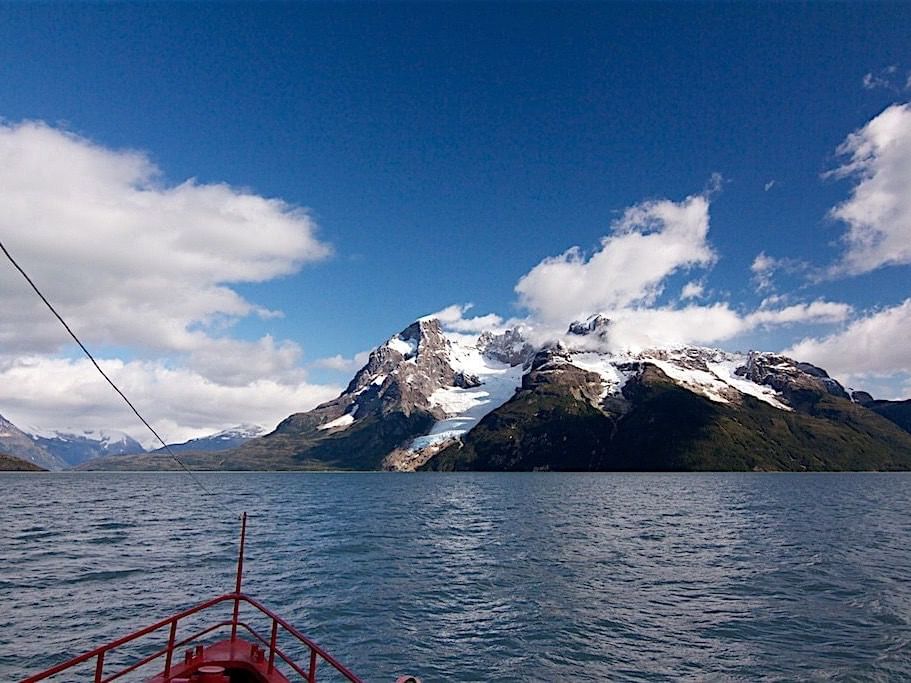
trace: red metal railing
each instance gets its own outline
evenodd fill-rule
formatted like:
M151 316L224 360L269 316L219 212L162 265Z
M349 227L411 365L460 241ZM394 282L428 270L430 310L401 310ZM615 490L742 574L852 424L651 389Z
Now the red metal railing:
M360 678L289 623L254 599L240 592L233 592L216 597L57 665L38 674L25 679L20 683L36 683L94 659L95 663L94 683L109 683L151 662L164 656L165 662L163 673L165 680L170 676L174 651L221 628L231 627L231 639L235 640L238 627L242 629L263 645L268 653L268 672L274 671L276 656L309 683L316 683L317 662L321 659L352 683L362 683ZM105 676L105 658L108 653L128 643L165 628L170 628L166 647L116 672ZM182 620L229 601L234 603L232 620L218 622L177 642L177 624ZM304 669L277 646L279 627L309 649L308 669ZM241 602L248 604L271 620L271 632L268 640L246 623L239 620L239 607Z

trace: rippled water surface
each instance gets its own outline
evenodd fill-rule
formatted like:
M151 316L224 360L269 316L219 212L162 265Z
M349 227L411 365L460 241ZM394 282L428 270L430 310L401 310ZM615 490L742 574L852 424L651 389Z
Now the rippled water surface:
M209 473L197 475L232 508L250 512L245 589L284 615L368 681L393 681L398 674L415 673L426 681L568 681L718 679L763 680L911 680L911 474L389 474ZM232 590L237 525L185 475L174 473L65 473L38 475L0 473L0 681L11 681L212 595Z

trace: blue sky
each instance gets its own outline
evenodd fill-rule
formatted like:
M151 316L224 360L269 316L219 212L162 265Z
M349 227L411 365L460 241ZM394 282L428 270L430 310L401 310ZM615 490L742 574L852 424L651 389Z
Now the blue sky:
M186 332L205 328L206 342L233 340L241 363L245 342L284 360L263 359L264 372L279 384L299 386L282 400L324 398L347 379L348 370L332 372L319 359L363 353L417 317L454 304L474 303L471 314L535 320L542 312L514 291L519 280L543 261L578 245L584 266L629 207L706 195L710 258L669 265L656 290L629 305L661 309L724 304L740 315L816 302L851 307L788 322L748 326L711 343L733 348L799 349L824 361L840 358L837 347L821 341L909 298L909 258L886 263L867 254L866 265L847 273L845 237L850 223L831 214L868 177L882 170L878 158L859 175L830 173L848 163L838 147L888 109L911 101L911 4L209 4L0 4L0 115L11 132L28 120L99 152L99 162L134 149L154 170L140 179L164 192L194 178L197 188L225 184L239 193L285 202L279 212L305 208L309 219L262 234L296 255L257 274L231 278L243 256L213 277L248 304L284 314L278 318L233 303L199 307L173 323ZM186 354L230 357L226 343L211 348L144 341L113 326L108 332L88 335L112 362L157 364L157 372L191 370L198 380L250 388L255 377L227 378ZM911 388L911 360L901 354L884 364L844 363L839 376L897 395ZM0 223L0 234L40 271L42 263L73 264L83 253L67 247L67 261L46 257L20 226ZM4 351L11 360L29 352L60 361L69 351L20 327ZM41 424L51 421L16 391L0 398L0 413ZM180 435L230 421L245 401L238 392L234 408L173 426ZM760 288L751 268L761 253L775 260L769 287ZM106 238L87 223L57 228L90 244ZM884 169L889 187L908 179L901 158ZM911 214L890 223L894 239L911 236ZM699 297L680 299L687 282L702 286ZM900 143L908 136L903 118L890 131ZM46 153L48 163L69 163L59 151ZM307 245L288 237L294 229L308 232ZM168 254L150 249L149 269ZM48 267L49 288L60 270Z

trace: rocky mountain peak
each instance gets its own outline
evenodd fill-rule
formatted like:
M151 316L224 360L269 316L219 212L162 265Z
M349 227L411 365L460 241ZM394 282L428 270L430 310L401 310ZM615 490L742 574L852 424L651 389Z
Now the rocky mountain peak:
M799 362L778 354L770 353L750 352L744 365L736 369L735 374L756 384L768 386L783 395L792 406L815 400L818 395L826 393L841 398L850 399L842 385L828 375L826 371L811 364Z
M856 403L865 406L873 404L875 400L873 396L869 393L865 391L853 391L851 394L851 399Z
M575 321L570 324L567 333L572 335L593 337L606 341L609 328L611 324L611 319L601 314L594 314L585 321Z
M519 328L508 329L502 333L497 334L487 331L480 335L477 342L477 348L485 357L512 366L523 365L535 354L535 348L527 341Z
M408 415L418 410L434 414L441 412L431 404L430 397L438 388L455 386L464 387L477 386L478 380L469 374L456 372L450 363L451 343L445 335L438 319L423 319L414 322L371 352L367 363L356 374L340 397L318 408L324 415L324 424L338 423L338 428L346 428L356 415L377 414L383 415L395 411Z
M354 393L370 385L378 376L391 374L404 360L412 359L418 354L419 349L429 351L440 342L437 334L441 332L438 321L416 321L372 351L365 366L359 370L349 384L345 393Z

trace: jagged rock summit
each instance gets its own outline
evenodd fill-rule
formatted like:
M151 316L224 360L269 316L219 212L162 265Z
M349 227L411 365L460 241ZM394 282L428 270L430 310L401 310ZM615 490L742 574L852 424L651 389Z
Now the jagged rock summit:
M488 413L510 398L520 384L527 353L523 355L523 344L513 332L489 333L476 337L445 332L438 319L416 321L372 351L365 366L358 371L340 396L310 411L289 416L274 432L239 449L239 455L248 457L252 454L269 459L277 452L292 453L298 462L313 467L337 467L411 469L425 461L443 445L458 438L469 430Z

